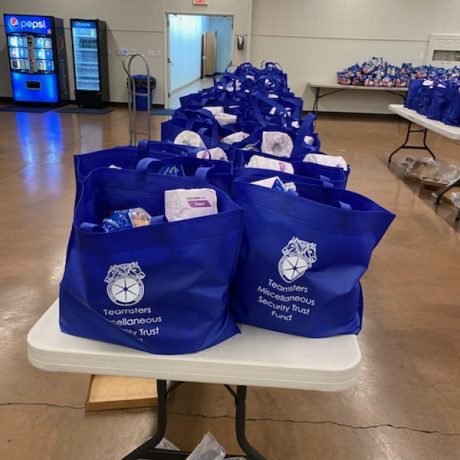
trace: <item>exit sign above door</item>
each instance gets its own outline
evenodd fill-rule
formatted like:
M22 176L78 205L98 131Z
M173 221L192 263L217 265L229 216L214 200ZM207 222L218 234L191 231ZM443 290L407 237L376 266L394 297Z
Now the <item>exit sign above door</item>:
M207 0L192 0L193 5L207 5Z

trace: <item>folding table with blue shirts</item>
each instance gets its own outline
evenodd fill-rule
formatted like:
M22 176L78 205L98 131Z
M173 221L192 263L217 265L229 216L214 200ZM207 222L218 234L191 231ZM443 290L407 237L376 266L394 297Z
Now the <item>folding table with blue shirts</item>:
M236 403L236 436L247 459L267 458L247 441L245 430L245 405L247 386L263 386L337 392L353 385L357 378L361 356L356 337L362 328L364 294L359 280L369 267L372 252L396 216L370 199L345 188L352 168L344 158L322 153L312 114L302 115L303 101L290 91L286 75L277 63L265 62L258 68L247 62L215 78L213 86L184 97L171 119L162 123L160 141L141 141L138 146L123 146L75 156L76 193L73 220L58 300L29 332L28 342L30 363L45 370L153 377L157 379L158 395L157 433L124 459L158 458L165 459L188 458L190 453L157 448L166 431L168 396L183 382L224 383ZM177 382L168 388L167 380Z

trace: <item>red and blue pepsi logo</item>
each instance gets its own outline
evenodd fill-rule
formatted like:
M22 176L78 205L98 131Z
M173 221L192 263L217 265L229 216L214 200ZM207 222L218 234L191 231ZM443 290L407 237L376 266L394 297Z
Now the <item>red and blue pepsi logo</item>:
M11 17L9 21L10 25L13 29L17 29L19 26L19 20L15 17Z

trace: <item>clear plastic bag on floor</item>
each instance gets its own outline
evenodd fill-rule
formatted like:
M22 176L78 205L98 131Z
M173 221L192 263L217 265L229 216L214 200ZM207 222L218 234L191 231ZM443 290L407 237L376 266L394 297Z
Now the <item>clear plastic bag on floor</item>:
M411 167L416 160L416 158L411 156L407 156L398 160L396 164L397 164L398 168L402 174L406 174L407 170Z
M175 451L180 451L178 450L180 449L167 439L165 438L164 437L156 447L157 449L161 449Z
M453 205L460 210L460 192L453 192L450 197Z
M458 168L454 165L444 163L435 161L427 164L423 170L422 174L421 179L424 185L436 187L436 188L445 186L455 180L460 176L460 172Z
M199 444L194 450L187 458L187 460L223 460L226 455L225 449L220 445L212 434L208 431Z
M424 171L425 167L430 163L436 162L430 158L424 157L416 159L407 169L405 176L408 179L416 181L420 181Z
M218 442L212 434L209 431L203 438L199 444L194 450L187 458L187 460L222 460L226 457L226 452L224 448ZM239 457L232 457L233 460L244 460L243 458Z

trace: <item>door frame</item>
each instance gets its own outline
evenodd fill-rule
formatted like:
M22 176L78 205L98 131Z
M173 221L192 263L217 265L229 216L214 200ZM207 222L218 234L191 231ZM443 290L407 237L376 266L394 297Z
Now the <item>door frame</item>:
M232 17L232 30L231 53L231 61L234 62L235 58L235 19L236 15L235 12L230 13L226 12L214 12L210 13L206 12L201 13L197 13L174 11L164 11L164 50L163 54L164 58L163 60L164 70L164 105L165 109L168 109L170 104L170 95L171 91L170 88L171 84L169 63L170 53L169 32L170 34L168 16L172 15L206 16Z

